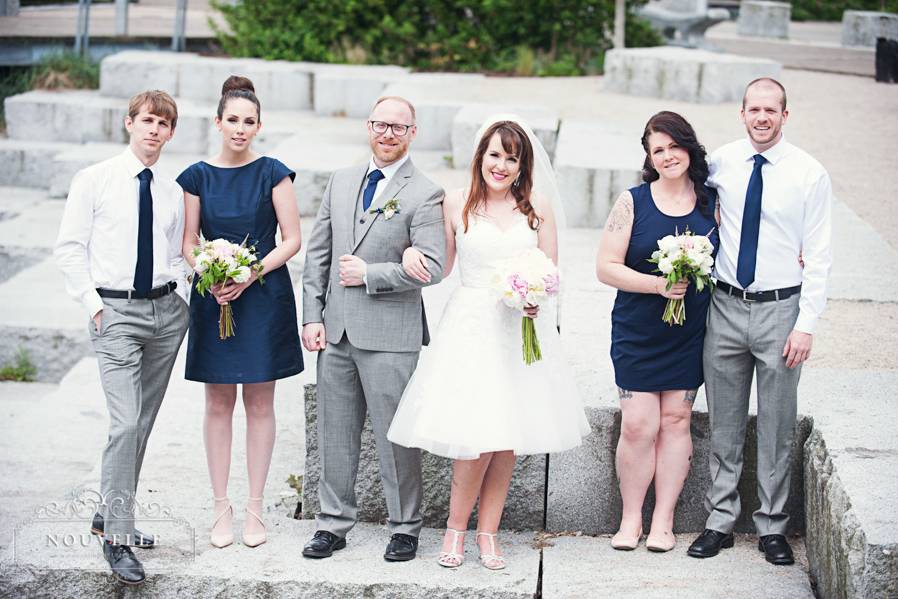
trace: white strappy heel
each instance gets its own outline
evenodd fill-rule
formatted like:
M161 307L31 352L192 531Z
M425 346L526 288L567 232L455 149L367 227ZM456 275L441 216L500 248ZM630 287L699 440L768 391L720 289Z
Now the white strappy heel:
M441 551L437 560L440 565L447 568L457 568L462 565L464 558L464 536L467 531L447 528L447 532L451 532L454 536L453 537L452 547L453 551L449 552ZM458 551L459 539L461 539L461 552Z
M480 561L483 566L490 570L500 570L506 568L506 562L504 557L496 554L496 546L495 541L498 533L477 532L475 536L475 541L479 540L480 535L489 538L490 549L490 553L486 554L481 551L480 556Z

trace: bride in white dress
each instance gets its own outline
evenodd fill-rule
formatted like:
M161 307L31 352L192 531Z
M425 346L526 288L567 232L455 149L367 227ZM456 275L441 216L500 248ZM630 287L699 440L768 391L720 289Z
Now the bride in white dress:
M464 537L475 501L480 500L476 538L483 566L495 570L506 566L495 540L517 456L562 451L577 446L590 430L574 380L562 352L553 305L527 309L527 316L534 318L543 359L527 366L522 357L521 314L502 304L492 286L498 264L536 246L557 263L557 216L563 219L558 198L533 191L556 188L545 150L527 126L513 117L494 117L480 129L468 187L448 194L444 202L447 249L444 278L451 272L457 252L461 283L449 300L430 347L423 355L404 393L388 434L389 441L454 459L449 518L438 563L449 568L459 567L463 561ZM402 262L409 275L427 281L430 277L421 253L410 247Z

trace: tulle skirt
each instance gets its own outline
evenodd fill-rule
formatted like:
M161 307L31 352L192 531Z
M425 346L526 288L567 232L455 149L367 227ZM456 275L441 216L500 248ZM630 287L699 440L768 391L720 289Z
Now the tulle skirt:
M403 446L420 448L434 454L457 459L475 459L485 452L512 450L518 455L558 452L578 446L590 430L572 373L564 357L555 324L555 312L551 305L543 306L535 323L543 359L527 366L522 359L521 313L503 305L489 289L461 286L450 297L430 346L423 351L416 370L406 388L388 434L389 440Z

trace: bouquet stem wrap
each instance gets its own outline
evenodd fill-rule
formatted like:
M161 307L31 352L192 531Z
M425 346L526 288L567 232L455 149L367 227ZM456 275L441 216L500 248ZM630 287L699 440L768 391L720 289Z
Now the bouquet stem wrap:
M542 355L538 338L536 333L534 320L525 316L522 320L522 335L523 343L522 345L524 362L529 365L542 359Z
M220 339L224 340L235 335L235 324L234 322L232 306L228 303L220 306L219 331Z

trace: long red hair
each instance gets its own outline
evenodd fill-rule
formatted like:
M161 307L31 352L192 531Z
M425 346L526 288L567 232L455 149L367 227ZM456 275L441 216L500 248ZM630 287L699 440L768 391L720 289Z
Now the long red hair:
M481 171L485 154L493 135L499 134L504 151L517 157L520 165L519 176L516 183L511 186L511 193L515 200L517 210L526 216L531 230L537 230L542 220L536 213L530 200L533 183L533 148L527 135L519 125L512 121L498 121L489 127L482 136L475 151L471 169L471 185L462 212L462 219L465 233L468 228L469 216L477 213L477 209L484 208L487 197L487 187Z

